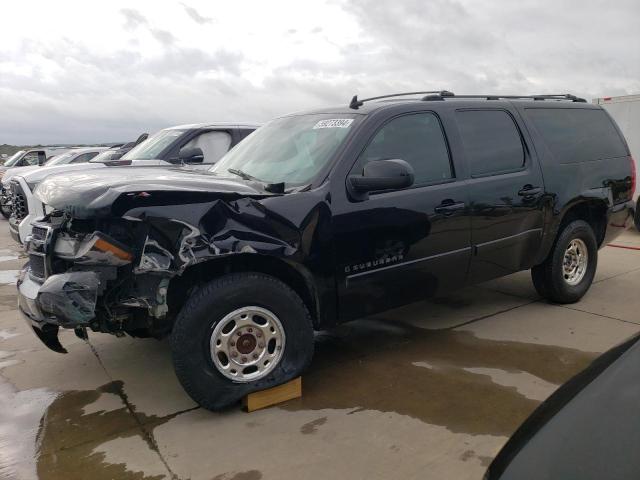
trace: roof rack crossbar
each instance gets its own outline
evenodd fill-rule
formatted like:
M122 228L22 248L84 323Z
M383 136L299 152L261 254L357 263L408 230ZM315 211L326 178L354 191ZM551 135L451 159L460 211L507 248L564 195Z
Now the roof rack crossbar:
M567 100L575 102L585 103L586 100L571 94L553 94L531 95L493 95L456 95L453 97L462 99L469 98L469 99L476 98L484 98L488 100L511 99L522 99L545 100Z
M410 92L391 94L367 98L359 100L355 94L353 97L349 105L350 109L357 109L364 104L364 102L381 99L388 98L403 96L417 95L436 94L442 97L447 97L454 96L454 93L444 90L439 90L435 91L426 91Z

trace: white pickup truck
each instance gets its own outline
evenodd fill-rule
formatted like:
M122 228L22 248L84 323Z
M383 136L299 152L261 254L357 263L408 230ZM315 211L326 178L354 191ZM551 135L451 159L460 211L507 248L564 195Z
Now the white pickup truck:
M640 160L640 95L627 95L623 96L596 98L592 102L603 107L614 119L626 138L631 154L635 161L636 172L640 172L640 165L637 164ZM640 231L640 211L639 192L636 188L633 199L636 205L635 214L635 226Z

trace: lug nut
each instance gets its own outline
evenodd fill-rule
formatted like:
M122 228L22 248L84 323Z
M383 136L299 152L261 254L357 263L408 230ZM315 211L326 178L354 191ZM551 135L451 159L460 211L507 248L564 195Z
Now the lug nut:
M238 356L238 353L234 351L234 352L231 353L231 356L234 358Z
M231 347L235 346L235 342L233 341L231 341L230 344L230 346L233 346Z
M242 335L242 331L238 330L240 331L237 331L237 335L240 336Z
M248 332L251 333L253 332L253 329L252 328L248 328Z
M258 358L258 354L256 353L254 353L253 356L254 359L257 359Z
M256 334L257 337L260 338L262 337L262 332L258 331Z
M247 361L246 357L241 357L241 362L244 363Z

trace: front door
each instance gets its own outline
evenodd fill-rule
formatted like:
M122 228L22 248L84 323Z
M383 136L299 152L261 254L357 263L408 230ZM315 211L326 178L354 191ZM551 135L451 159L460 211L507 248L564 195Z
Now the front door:
M467 109L456 111L455 115L470 174L469 186L472 233L472 243L475 251L470 268L469 282L474 283L505 275L531 267L540 244L544 219L544 185L541 170L532 150L528 148L525 133L518 128L513 113L502 109Z
M415 184L409 189L372 193L365 201L350 201L334 214L336 273L339 303L340 319L345 320L359 317L432 296L450 286L462 284L466 278L470 257L470 219L467 213L468 196L464 184L456 180L456 174L440 119L433 112L417 112L395 117L380 127L359 157L351 173L360 173L366 162L385 159L402 159L411 164L415 173Z

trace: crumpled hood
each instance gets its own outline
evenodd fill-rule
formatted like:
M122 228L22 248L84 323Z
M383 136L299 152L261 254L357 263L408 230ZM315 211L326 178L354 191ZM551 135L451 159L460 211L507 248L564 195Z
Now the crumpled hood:
M122 196L129 194L127 198L134 198L138 192L145 192L143 196L153 202L154 193L178 193L187 204L190 197L211 197L228 196L232 197L255 196L263 197L274 195L257 188L254 183L217 176L203 171L195 171L181 168L135 167L112 167L70 173L66 172L49 176L39 184L34 193L42 202L56 209L66 211L76 218L87 218L110 214L112 204Z

